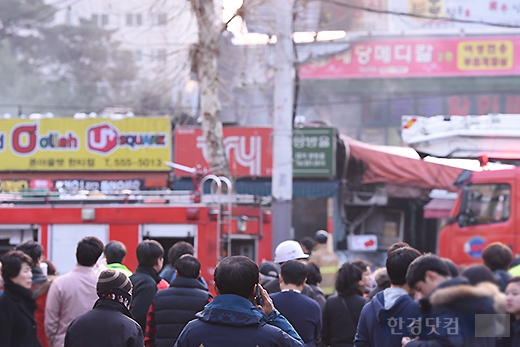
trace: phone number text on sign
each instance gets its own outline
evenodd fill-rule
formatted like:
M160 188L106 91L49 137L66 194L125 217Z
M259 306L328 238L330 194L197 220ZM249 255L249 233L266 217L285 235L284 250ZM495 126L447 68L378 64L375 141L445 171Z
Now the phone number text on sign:
M109 158L105 158L104 163L106 167L125 168L160 168L164 166L163 161L159 158L141 158L137 159L129 158L114 158L116 159Z

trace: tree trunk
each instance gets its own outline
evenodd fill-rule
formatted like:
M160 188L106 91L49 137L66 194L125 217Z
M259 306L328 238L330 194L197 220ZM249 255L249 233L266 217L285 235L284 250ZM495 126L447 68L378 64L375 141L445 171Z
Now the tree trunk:
M213 0L190 0L192 9L197 19L198 27L198 34L199 42L195 45L191 54L192 66L192 71L197 74L200 86L200 98L202 127L208 155L208 162L213 174L225 176L232 179L223 143L223 127L220 118L221 107L218 94L217 71L217 61L219 53L219 46L223 25L222 20L217 18Z

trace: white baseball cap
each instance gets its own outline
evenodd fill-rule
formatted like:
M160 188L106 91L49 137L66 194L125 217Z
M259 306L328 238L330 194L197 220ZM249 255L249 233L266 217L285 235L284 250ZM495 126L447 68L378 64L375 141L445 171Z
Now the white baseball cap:
M284 241L279 244L276 248L275 252L275 256L274 263L281 263L285 262L289 260L304 259L309 257L309 255L304 253L302 247L297 241L290 240Z

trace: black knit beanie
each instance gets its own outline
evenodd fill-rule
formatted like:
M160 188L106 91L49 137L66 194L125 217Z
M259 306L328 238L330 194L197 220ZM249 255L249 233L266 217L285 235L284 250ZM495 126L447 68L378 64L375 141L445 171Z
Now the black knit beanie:
M126 275L118 271L109 269L102 272L99 276L97 284L97 293L101 301L102 300L109 300L117 302L123 305L129 310L132 299L132 283Z
M118 288L123 290L131 295L133 286L129 278L124 274L116 270L108 269L101 272L99 276L96 289L98 294L111 290Z

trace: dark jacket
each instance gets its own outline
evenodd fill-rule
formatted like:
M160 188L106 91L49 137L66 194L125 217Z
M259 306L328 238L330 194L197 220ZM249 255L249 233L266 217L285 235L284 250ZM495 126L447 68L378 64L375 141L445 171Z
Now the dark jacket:
M313 292L313 296L315 301L317 302L320 307L321 311L323 311L325 306L326 300L326 298L323 292L319 286L309 284L309 286Z
M327 346L334 347L348 347L353 346L356 329L361 312L365 302L365 298L360 295L353 294L344 297L336 295L328 297L323 314L323 319L322 340Z
M95 304L93 309L79 316L69 325L65 338L65 347L86 347L90 346L103 347L142 347L144 344L144 339L142 331L139 325L131 316L128 310L119 302L103 299L99 299Z
M34 312L36 308L36 303L31 290L22 287L9 280L6 280L3 294L0 297L0 346L17 347L42 347L37 337L37 330Z
M295 329L303 340L306 346L311 347L315 347L317 342L321 341L322 317L321 309L316 301L298 292L292 290L288 290L271 295L274 305L280 312L291 324Z
M494 271L493 272L494 276L497 281L497 284L501 292L505 292L509 279L513 276L505 270L496 270Z
M176 277L171 283L170 288L157 292L149 314L150 320L147 325L146 345L160 347L166 346L171 347L175 342L184 327L187 323L195 318L195 314L203 310L206 304L212 300L212 296L198 279L182 277Z
M277 293L281 291L279 280L278 278L269 282L264 286L263 286L266 291L270 294L272 294ZM302 294L303 294L313 299L315 299L313 290L312 289L308 284L305 284L303 289L302 290Z
M419 305L403 290L402 295L397 298L393 304L389 303L392 306L385 310L385 291L379 293L368 303L363 307L357 328L354 344L357 347L401 347L402 336L393 337L389 335L385 336L383 325L388 323L383 320L390 318L402 318L409 322L408 319L413 317L417 319L420 315ZM398 295L401 293L395 293L396 289L389 289L387 292L387 297L389 300L391 291Z
M427 297L420 300L421 313L436 315L446 315L450 316L461 315L461 317L473 317L477 314L495 314L493 293L489 292L485 287L469 285L467 279L461 277L457 277L444 282L440 285ZM459 334L429 339L422 338L409 342L406 347L460 347L464 346L479 347L494 347L496 342L496 338L488 337L476 337L470 336L469 332L464 330L467 325L463 323L459 323ZM473 322L472 329L475 326ZM490 326L486 328L494 328Z
M259 346L264 347L302 347L301 343L289 335L286 331L298 336L284 317L275 310L268 316L264 314L245 298L232 294L218 295L204 310L196 315L197 319L188 323L177 340L175 347L197 347L201 346L216 347L228 347L232 346L249 347Z
M157 292L157 283L159 283L161 279L159 276L157 271L152 267L148 267L138 266L134 274L130 278L133 285L132 305L131 306L130 311L135 320L138 322L144 332L145 331L146 325L146 319L148 311L154 299Z
M501 345L504 347L516 347L520 346L520 320L517 320L512 322L510 329L510 337L505 338L503 339L504 343ZM513 316L512 319L514 319Z

